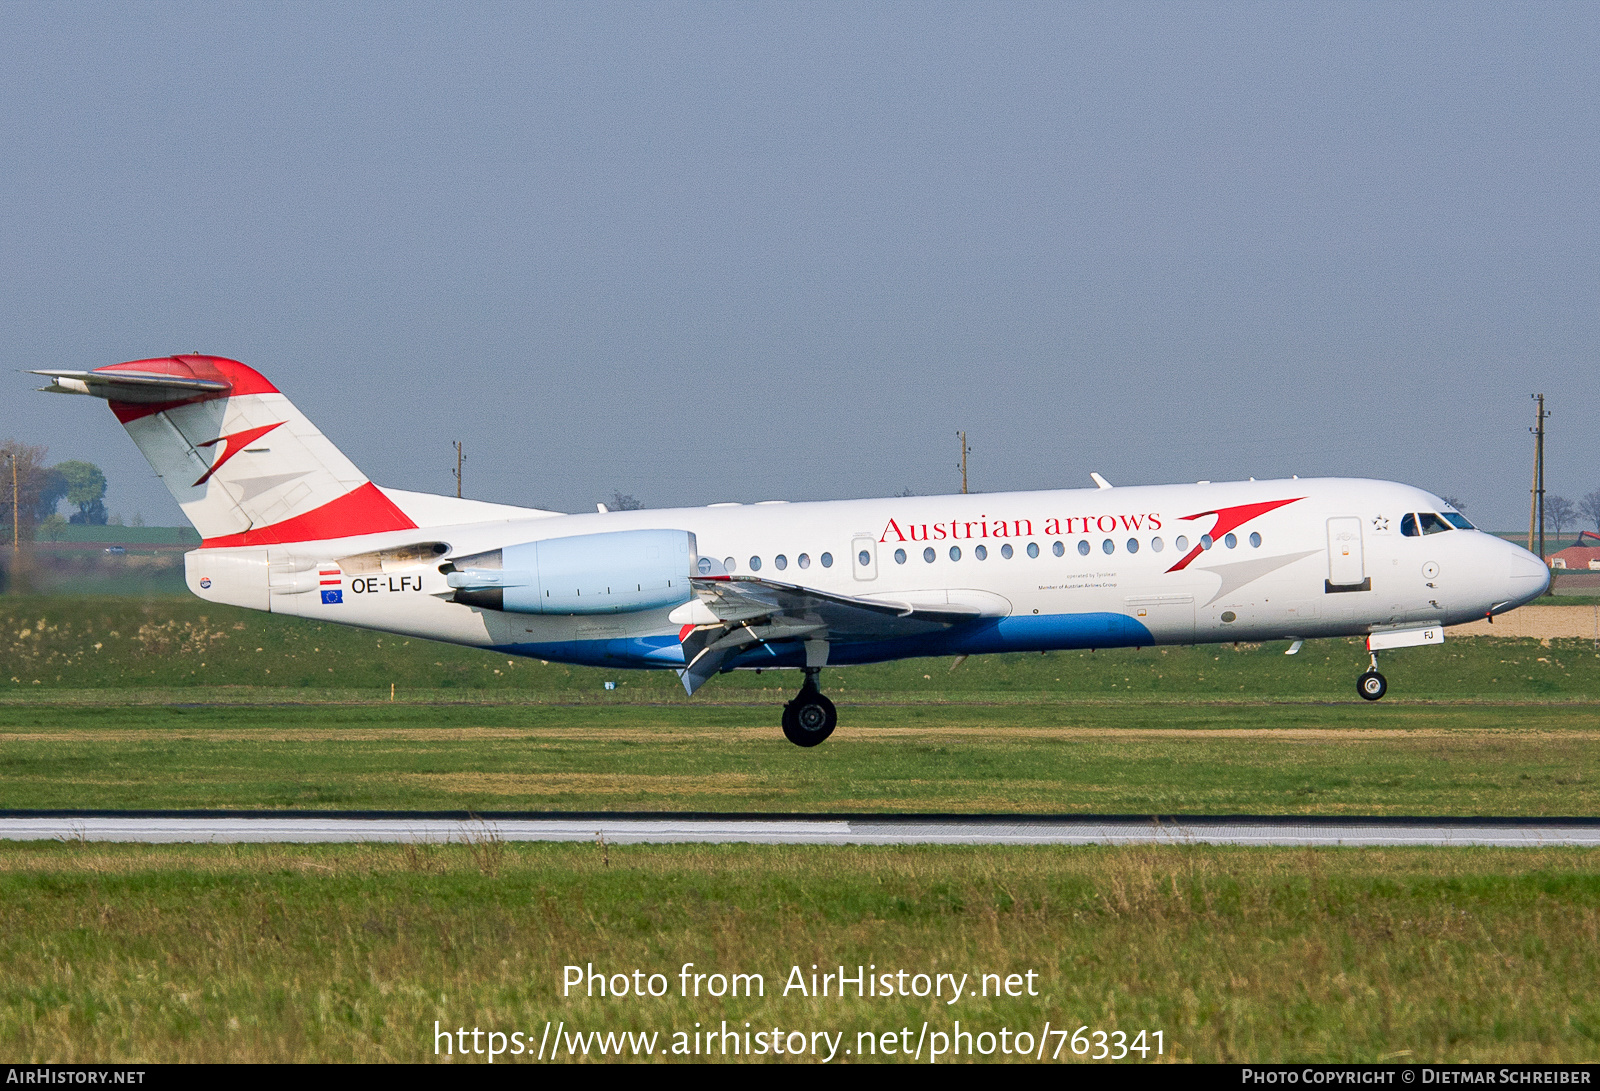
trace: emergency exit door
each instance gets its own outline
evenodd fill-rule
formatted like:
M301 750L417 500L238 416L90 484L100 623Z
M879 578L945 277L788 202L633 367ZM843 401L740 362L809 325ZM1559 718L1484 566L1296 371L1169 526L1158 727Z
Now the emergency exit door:
M852 556L853 572L855 580L871 580L876 578L876 554L877 540L870 536L856 536L852 542Z

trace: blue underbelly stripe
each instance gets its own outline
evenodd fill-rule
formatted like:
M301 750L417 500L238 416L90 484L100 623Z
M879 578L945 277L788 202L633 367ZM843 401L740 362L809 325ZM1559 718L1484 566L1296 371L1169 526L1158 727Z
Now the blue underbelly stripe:
M1099 611L1095 613L1023 616L980 620L935 633L883 641L831 645L829 664L856 664L911 657L1152 645L1156 640L1147 627L1129 616ZM683 649L674 635L620 639L521 643L495 646L497 652L577 664L637 669L683 668ZM802 666L805 660L799 644L775 644L748 650L732 661L734 666Z

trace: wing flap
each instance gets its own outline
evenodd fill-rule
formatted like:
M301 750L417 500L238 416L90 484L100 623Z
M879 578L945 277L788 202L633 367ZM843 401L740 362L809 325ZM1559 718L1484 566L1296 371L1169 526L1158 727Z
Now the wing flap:
M830 630L829 640L873 639L932 631L981 616L984 609L967 603L930 603L889 597L872 599L846 596L750 576L732 575L691 579L691 585L710 610L724 621L746 620L773 614L797 615L824 621Z

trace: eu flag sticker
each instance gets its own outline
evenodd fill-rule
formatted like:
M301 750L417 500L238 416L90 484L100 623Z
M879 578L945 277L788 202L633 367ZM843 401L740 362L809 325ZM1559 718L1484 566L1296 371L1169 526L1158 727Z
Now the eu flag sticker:
M342 604L342 589L323 589L321 592L321 600L323 604Z

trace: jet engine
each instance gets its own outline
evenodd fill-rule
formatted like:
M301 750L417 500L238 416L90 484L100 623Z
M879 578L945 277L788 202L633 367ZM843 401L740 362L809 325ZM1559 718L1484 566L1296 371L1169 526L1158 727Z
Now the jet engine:
M442 568L455 592L453 601L481 608L529 614L582 615L629 612L681 605L691 597L690 574L698 558L695 535L682 530L630 530L566 537L517 544L452 560Z

